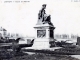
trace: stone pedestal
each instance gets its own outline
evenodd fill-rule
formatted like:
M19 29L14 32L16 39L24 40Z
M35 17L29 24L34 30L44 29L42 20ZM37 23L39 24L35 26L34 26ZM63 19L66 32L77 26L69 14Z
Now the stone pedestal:
M36 49L38 48L41 49L39 48L43 49L50 48L51 45L50 42L54 41L54 31L55 27L53 25L45 24L40 24L42 25L37 25L33 28L35 28L35 38L34 43L32 47L36 48Z

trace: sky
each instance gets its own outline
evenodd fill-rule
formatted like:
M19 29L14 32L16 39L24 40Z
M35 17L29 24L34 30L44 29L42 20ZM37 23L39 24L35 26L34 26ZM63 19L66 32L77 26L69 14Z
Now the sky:
M51 15L51 22L53 23L54 27L56 27L54 31L54 34L73 34L78 35L76 34L80 35L80 0L75 0L77 1L73 0L0 0L0 26L6 29L8 32L13 33L18 33L23 35L24 36L34 36L35 34L35 30L34 28L38 20L38 15L40 8L41 10L42 4L47 4L46 11L46 13ZM20 2L22 1L27 1L25 2ZM11 1L13 2L8 2Z

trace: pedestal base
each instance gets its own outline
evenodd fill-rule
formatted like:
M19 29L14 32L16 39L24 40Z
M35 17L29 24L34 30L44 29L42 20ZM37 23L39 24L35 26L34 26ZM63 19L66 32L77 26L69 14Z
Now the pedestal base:
M41 38L43 39L40 38L37 38L37 40L36 38L32 47L35 48L43 49L44 47L44 49L49 48L50 48L50 45L49 42L51 40L47 39Z
M35 32L35 36L36 40L35 38L34 43L32 47L34 48L45 49L50 48L51 44L51 43L49 42L54 41L54 31L55 27L52 25L47 24L43 24L41 25L37 25L34 27L35 29L36 34Z

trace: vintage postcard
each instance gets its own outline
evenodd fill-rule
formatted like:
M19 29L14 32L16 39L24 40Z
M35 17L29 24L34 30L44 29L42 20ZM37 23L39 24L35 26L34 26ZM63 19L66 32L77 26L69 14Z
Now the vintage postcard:
M80 0L0 0L0 60L80 60Z

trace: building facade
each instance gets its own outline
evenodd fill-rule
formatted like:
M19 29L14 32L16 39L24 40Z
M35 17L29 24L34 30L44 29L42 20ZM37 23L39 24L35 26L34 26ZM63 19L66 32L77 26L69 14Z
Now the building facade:
M0 28L0 39L1 37L4 38L7 36L7 30L1 27Z

